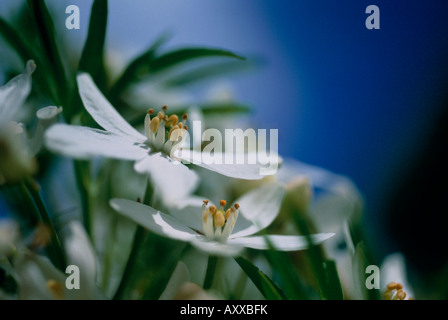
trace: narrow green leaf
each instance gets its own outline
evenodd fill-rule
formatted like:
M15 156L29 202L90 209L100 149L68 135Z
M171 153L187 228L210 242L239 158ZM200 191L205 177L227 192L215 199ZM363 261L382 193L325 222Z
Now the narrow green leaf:
M169 36L167 33L164 33L142 54L136 58L130 63L122 74L109 91L109 97L112 103L114 103L118 97L129 85L137 80L140 73L145 72L144 69L148 69L148 66L151 60L154 59L157 50L168 40Z
M279 287L265 274L258 268L245 258L241 257L237 257L235 260L260 291L264 297L268 300L288 300L288 299Z
M103 89L106 84L106 74L104 64L104 47L106 35L108 15L108 0L94 0L91 11L89 26L87 37L83 50L79 64L79 70L84 71L90 74L100 89Z
M190 60L207 57L224 57L235 58L241 60L245 60L245 58L227 50L210 48L185 48L172 51L167 53L154 59L150 64L150 72L157 72Z
M343 292L339 277L337 270L335 261L331 260L326 260L324 263L324 267L326 278L326 287L328 288L327 293L327 299L332 300L343 300L344 298Z
M60 102L54 87L49 77L46 77L44 72L47 68L47 67L40 58L39 56L33 49L20 35L20 34L3 19L0 16L0 33L9 44L16 52L20 57L24 64L31 59L36 63L37 67L36 71L34 75L37 81L35 83L39 86L41 90L51 98L55 104L60 104Z
M38 31L39 39L43 48L50 66L49 70L52 72L58 88L58 93L59 101L66 105L67 98L69 100L68 91L68 83L62 60L56 43L54 23L43 0L27 0L28 6L32 14L37 31Z
M230 62L226 62L203 66L190 70L179 75L173 77L164 83L167 87L180 86L190 85L209 80L209 79L235 73L242 72L250 71L255 69L255 65L247 62L241 63L238 61L234 61Z

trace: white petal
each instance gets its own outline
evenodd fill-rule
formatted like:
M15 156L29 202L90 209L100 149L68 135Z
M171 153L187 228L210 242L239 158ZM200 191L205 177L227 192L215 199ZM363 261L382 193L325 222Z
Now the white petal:
M159 300L172 300L182 285L190 280L190 276L186 264L181 261L179 261L172 275L169 280L165 289L159 298Z
M278 215L285 192L284 187L276 183L269 183L258 188L251 190L235 201L240 205L240 214L235 226L234 233L229 237L233 238L245 236L253 234L269 226Z
M68 232L64 240L64 246L67 257L67 261L68 265L75 265L79 268L80 274L80 287L83 290L73 290L76 294L75 298L86 299L92 297L94 292L96 289L96 257L94 251L87 234L82 225L77 221L71 221L68 226Z
M173 217L163 213L143 204L125 199L112 199L110 202L111 206L117 211L142 226L159 235L182 241L192 241L201 236Z
M312 186L320 188L344 197L352 201L359 201L361 196L359 191L354 183L346 176L336 174L332 172L322 168L291 159L285 159L282 166L275 177L281 182L285 184L291 181L291 178L300 175L305 175L309 177Z
M238 244L224 243L208 240L204 236L191 241L191 244L200 250L212 255L222 256L226 257L227 256L237 256L245 248Z
M192 150L180 150L176 151L174 155L186 163L192 163L196 165L204 168L221 174L229 177L248 180L256 180L261 179L265 176L262 171L267 167L257 163L255 164L247 164L225 163L225 154L219 153L215 153L213 157L219 163L214 163L203 158L201 152Z
M0 87L0 124L7 122L11 120L19 120L15 118L18 113L20 108L26 100L31 90L31 75L34 71L36 67L34 61L30 60L27 63L25 72L17 76L12 79L5 85Z
M176 201L169 209L170 214L190 227L197 230L202 231L202 215L201 217L203 200L207 200L205 198L196 196L193 195L185 198L181 198Z
M174 205L179 199L183 199L192 193L198 185L199 180L197 174L184 165L177 161L172 160L160 153L151 154L135 164L135 170L140 173L149 173L151 181L156 188L156 192L162 199L165 205Z
M111 158L127 160L139 160L147 155L147 151L138 145L127 139L109 132L85 127L60 124L56 124L49 128L44 134L46 147L51 150L68 156L80 159L86 159L97 156L111 157Z
M86 109L96 122L106 130L119 135L131 138L138 142L142 142L146 140L146 137L135 129L120 115L99 90L93 81L90 75L86 73L83 73L77 76L78 85L81 98ZM142 119L142 124L144 120Z
M269 241L276 250L285 251L293 251L307 249L309 245L307 238L304 236L271 235L270 235L266 236L257 236L247 237L233 238L228 240L228 244L233 244L240 245L246 247L255 249L264 250L269 248L266 237L270 240ZM328 239L334 235L333 233L322 233L318 234L314 234L310 236L313 244L318 244Z
M44 108L39 109L36 113L36 117L38 118L38 122L32 138L29 141L30 155L35 156L40 150L43 142L43 138L45 130L57 122L57 117L62 111L62 107L49 106Z
M397 253L392 253L386 256L382 262L380 271L381 275L380 282L381 280L381 290L384 290L388 283L393 282L399 283L403 285L403 291L405 291L408 297L415 297L412 288L408 283L406 265L406 259L404 255L399 252L395 252Z

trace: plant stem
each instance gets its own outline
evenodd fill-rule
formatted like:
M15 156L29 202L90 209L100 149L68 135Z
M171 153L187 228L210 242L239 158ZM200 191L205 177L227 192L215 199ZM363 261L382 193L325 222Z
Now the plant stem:
M51 236L49 245L48 249L50 257L56 267L65 272L66 264L65 258L65 254L53 223L51 219L43 201L39 193L39 187L34 181L27 179L25 182L25 189L29 194L34 202L38 212L40 219L45 226L50 229Z
M208 259L208 263L205 278L203 288L206 290L210 289L212 286L216 269L218 258L217 256L210 255Z
M132 273L136 263L138 253L145 239L147 234L146 230L142 227L138 225L135 232L130 253L124 270L122 278L115 294L113 298L115 300L120 299L123 295L130 282ZM147 187L145 193L143 203L151 205L153 201L153 197L154 193L150 180L148 179Z

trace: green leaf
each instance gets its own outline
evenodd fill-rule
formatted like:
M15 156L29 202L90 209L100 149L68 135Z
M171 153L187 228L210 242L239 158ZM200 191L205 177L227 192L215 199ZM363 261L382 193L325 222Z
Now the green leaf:
M100 89L103 89L106 84L106 74L104 66L104 47L106 35L108 15L108 0L95 0L92 6L87 37L83 50L79 64L79 70L84 71L90 74Z
M109 91L109 97L112 103L114 103L118 97L129 85L137 80L140 70L147 68L149 63L155 56L157 50L168 40L169 36L167 33L164 33L142 54L136 58L130 63L122 74Z
M62 60L59 52L55 38L55 30L53 21L43 0L27 0L27 3L32 15L39 37L40 42L44 50L49 66L52 66L49 69L53 74L58 90L58 97L59 99L58 104L63 104L65 105L69 98L68 94L68 83Z
M33 49L20 35L15 29L8 24L5 20L0 17L0 34L2 34L4 38L20 57L24 64L31 59L36 63L37 67L36 71L34 75L37 81L35 83L42 89L44 93L51 97L51 98L55 104L60 104L59 99L55 90L54 86L49 78L44 76L44 70L46 70L46 65L42 61L37 53Z
M336 266L336 263L332 260L326 260L324 263L324 267L326 278L325 276L326 282L327 292L327 299L332 300L343 300L344 298L343 292L339 277Z
M150 62L149 69L152 72L157 72L174 66L178 64L183 63L190 60L207 57L224 57L235 58L241 60L245 60L245 58L227 50L210 48L185 48L172 51L167 53L163 55L158 57Z
M245 258L241 257L237 257L235 260L260 291L264 297L268 300L288 300L288 299L279 287L265 274L258 268Z
M164 83L169 87L191 85L196 83L205 81L215 77L222 76L230 74L234 74L238 72L243 72L250 71L255 69L255 65L251 63L241 63L237 61L228 62L218 63L211 65L202 66L185 72L173 77Z

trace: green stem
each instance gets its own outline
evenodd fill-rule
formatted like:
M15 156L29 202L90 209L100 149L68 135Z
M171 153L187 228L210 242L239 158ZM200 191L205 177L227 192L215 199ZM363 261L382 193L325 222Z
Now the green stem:
M146 235L146 231L142 226L137 226L134 236L131 252L130 252L123 274L122 278L113 299L117 300L121 298L130 281L132 273L136 263L138 253L141 247Z
M82 208L83 222L85 229L91 240L92 240L92 228L90 206L91 208L89 188L90 184L90 165L88 161L75 160L74 162L75 176L79 191L80 191Z
M53 223L42 199L39 193L39 188L35 182L31 180L25 180L25 188L29 193L36 206L39 215L42 222L46 227L50 229L51 236L50 243L48 249L50 257L53 262L58 269L65 271L66 263L65 258L65 254Z
M203 288L206 290L210 289L212 286L216 269L218 258L217 256L210 255L208 259L208 263L205 278Z
M124 270L122 278L113 299L116 300L121 299L123 295L130 282L133 271L135 267L138 254L139 251L142 246L147 234L146 230L142 227L138 225L135 232L130 253ZM145 193L143 203L150 205L153 203L153 198L154 192L150 180L148 179L147 187Z

